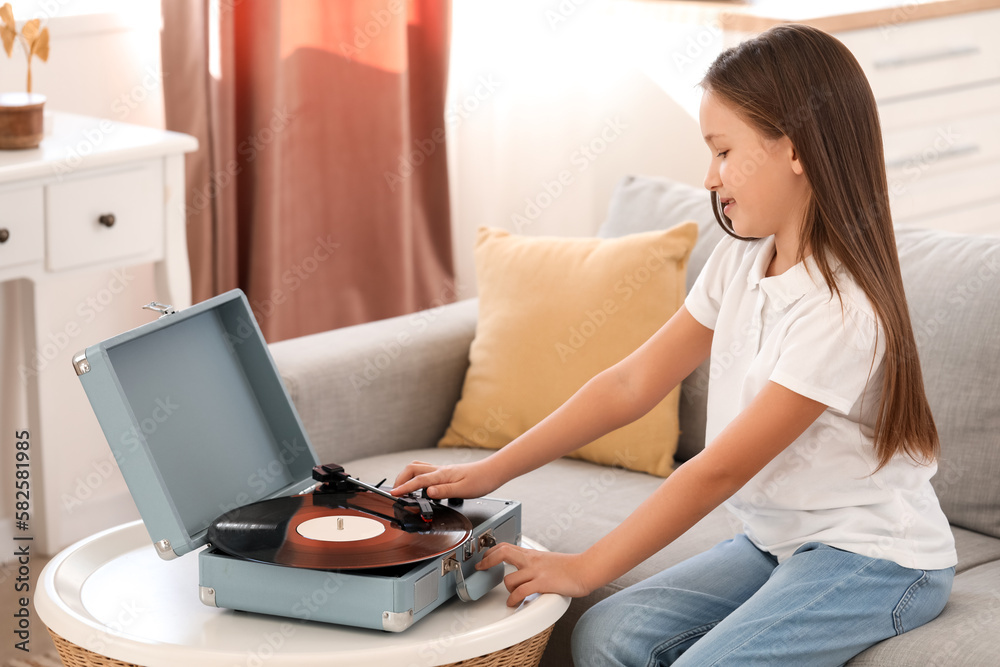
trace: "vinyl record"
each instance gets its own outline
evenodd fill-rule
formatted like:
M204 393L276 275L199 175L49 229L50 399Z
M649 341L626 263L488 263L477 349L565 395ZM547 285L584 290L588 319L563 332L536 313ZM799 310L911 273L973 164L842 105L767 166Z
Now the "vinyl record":
M435 504L433 521L422 531L403 530L394 518L394 501L374 493L359 492L342 494L309 494L269 499L238 508L220 516L209 528L208 539L212 545L231 555L261 562L313 569L354 569L382 567L416 562L447 553L466 541L472 532L471 522L462 514L446 506Z

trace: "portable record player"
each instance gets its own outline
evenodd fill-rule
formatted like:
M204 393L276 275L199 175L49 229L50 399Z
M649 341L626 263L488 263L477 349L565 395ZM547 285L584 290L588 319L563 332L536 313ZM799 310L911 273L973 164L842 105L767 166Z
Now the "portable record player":
M482 572L474 569L485 550L499 542L519 543L521 508L517 501L485 498L438 502L415 494L396 498L378 485L357 480L336 464L321 465L283 384L243 292L238 288L178 312L156 303L144 307L162 313L157 320L87 348L73 357L73 364L160 558L170 560L206 545L199 553L200 601L212 606L399 632L455 595L466 601L476 600L502 581L503 564Z

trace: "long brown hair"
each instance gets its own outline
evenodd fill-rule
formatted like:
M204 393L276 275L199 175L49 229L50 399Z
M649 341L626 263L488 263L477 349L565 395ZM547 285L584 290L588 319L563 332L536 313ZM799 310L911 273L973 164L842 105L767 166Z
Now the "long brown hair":
M718 55L700 85L717 96L766 139L790 138L812 190L800 236L799 261L809 246L826 284L840 297L828 254L841 261L867 296L885 333L884 378L873 435L879 470L897 453L904 452L918 462L932 462L939 452L938 435L926 396L901 276L890 212L880 124L874 97L863 70L848 49L836 38L809 26L791 24L777 26ZM711 193L717 222L734 237L732 222L721 212L716 192Z

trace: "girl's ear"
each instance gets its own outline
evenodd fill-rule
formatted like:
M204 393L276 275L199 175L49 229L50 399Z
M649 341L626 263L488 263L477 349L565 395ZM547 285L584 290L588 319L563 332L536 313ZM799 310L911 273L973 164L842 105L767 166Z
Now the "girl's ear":
M790 163L794 174L798 175L802 175L804 172L797 150L794 145L790 145Z

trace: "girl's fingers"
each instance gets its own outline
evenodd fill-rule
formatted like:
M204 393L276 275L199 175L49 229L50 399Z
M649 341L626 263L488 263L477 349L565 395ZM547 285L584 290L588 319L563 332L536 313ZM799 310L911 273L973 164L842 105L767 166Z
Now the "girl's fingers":
M518 547L509 543L501 543L487 551L476 567L478 569L488 569L502 562L505 562L519 569L521 569L525 563L523 555L524 551L521 547Z
M434 499L442 499L456 497L452 495L455 489L455 483L439 483L427 486L427 492L430 497Z
M422 477L437 470L436 466L419 461L415 461L405 467L397 477L393 486L393 493L397 496L427 485L425 484L417 484L417 480Z
M411 479L418 474L413 463L406 465L397 476L392 486L397 487Z
M533 580L529 580L529 581L519 586L512 592L508 598L507 603L508 607L516 607L522 603L527 596L540 591Z
M438 499L452 497L448 495L455 489L455 483L462 480L455 480L456 474L442 469L432 469L431 472L417 475L401 486L393 488L393 494L397 496L424 488L428 489L429 497Z
M517 570L505 576L503 580L505 586L510 593L526 582L531 580L534 576L527 570Z
M420 481L422 476L416 475L408 478L405 482L396 484L391 490L391 494L398 496L411 492L411 491L421 487Z
M488 569L501 562L504 562L499 550L502 544L489 549L475 566L475 569L480 570Z
M430 474L425 474L415 476L405 483L392 489L392 494L397 496L409 493L431 485L433 481Z

